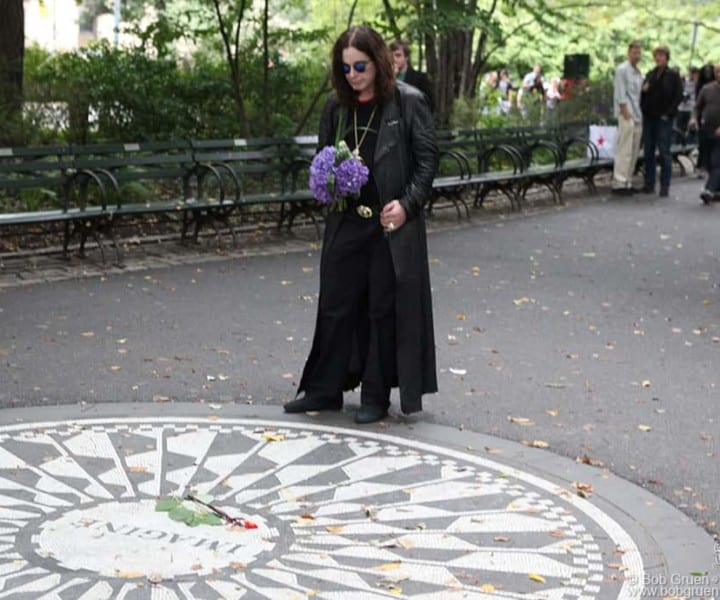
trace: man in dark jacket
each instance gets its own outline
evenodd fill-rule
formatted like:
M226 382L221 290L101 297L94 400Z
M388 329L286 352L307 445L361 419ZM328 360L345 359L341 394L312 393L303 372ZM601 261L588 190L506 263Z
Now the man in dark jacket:
M430 108L431 112L434 112L434 106L432 86L430 80L426 74L420 71L413 69L410 63L409 47L407 43L400 40L396 40L390 44L389 48L392 53L396 76L397 79L420 90L423 94Z
M720 62L714 66L715 81L705 85L699 93L691 123L700 126L701 137L706 141L708 155L706 163L708 170L708 177L705 189L701 195L702 200L707 203L720 201Z
M646 193L654 193L656 176L656 152L659 156L660 168L660 197L668 197L672 170L671 146L674 120L683 97L683 82L678 72L668 67L670 52L668 46L659 46L652 53L657 67L648 73L642 87L641 105L643 116L644 162L645 185L642 191Z

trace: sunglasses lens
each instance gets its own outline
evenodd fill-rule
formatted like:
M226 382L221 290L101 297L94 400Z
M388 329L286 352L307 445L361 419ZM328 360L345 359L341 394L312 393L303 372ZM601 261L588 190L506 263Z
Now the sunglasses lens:
M342 69L344 74L349 74L353 68L357 73L362 73L366 71L367 66L367 62L363 61L360 61L353 64L352 66L346 63L342 63Z

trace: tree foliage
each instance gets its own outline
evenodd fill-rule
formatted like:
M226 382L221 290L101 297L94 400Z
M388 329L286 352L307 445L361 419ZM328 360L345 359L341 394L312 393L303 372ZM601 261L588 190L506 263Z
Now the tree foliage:
M69 54L49 55L30 49L25 70L25 115L25 125L35 129L34 139L48 139L56 134L67 139L156 139L177 136L220 137L314 132L322 97L329 91L330 48L335 38L351 23L369 23L390 39L401 37L411 42L413 64L429 73L434 85L439 124L456 126L501 122L490 103L498 101L478 93L480 79L487 71L508 67L516 83L538 61L548 75L562 75L564 54L586 53L590 55L592 87L573 107L586 115L608 104L613 69L624 58L628 42L638 37L646 47L642 69L651 68L650 48L661 42L671 46L673 63L685 69L691 60L697 64L719 59L720 24L712 0L696 0L690 7L679 0L652 0L644 4L623 0L607 3L600 0L352 0L123 0L123 28L136 42L118 50L104 43ZM18 71L1 70L0 101L19 109ZM7 58L14 34L22 30L16 18L0 22L0 56ZM112 10L113 0L80 0L87 18ZM51 127L33 112L37 108L66 111ZM570 118L570 103L555 118ZM22 0L6 0L5 6L22 6ZM692 52L692 32L698 33Z

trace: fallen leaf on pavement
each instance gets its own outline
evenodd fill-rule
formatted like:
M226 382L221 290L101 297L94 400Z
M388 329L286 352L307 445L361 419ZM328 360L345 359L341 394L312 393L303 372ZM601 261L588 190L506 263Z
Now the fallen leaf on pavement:
M639 426L638 424L638 429L645 432L648 432L652 430L652 427L648 425L640 424Z
M144 577L144 573L137 571L133 571L115 570L115 577L127 579L132 579L137 578Z
M343 526L328 526L324 529L330 533L335 534L340 534L343 532L344 528Z
M521 306L525 304L531 303L535 303L537 301L536 300L526 297L520 297L522 298L514 299L513 302L516 306Z
M522 443L531 447L540 448L547 448L549 447L549 443L545 441L541 440L533 440L529 442L523 441Z
M592 458L586 454L584 454L579 457L575 460L579 463L586 464L597 467L604 467L604 463L600 460Z
M545 578L540 575L534 573L530 573L528 576L529 579L536 582L540 583L544 583L546 582Z
M576 481L572 483L572 484L576 491L579 496L584 498L588 494L593 493L593 485Z
M265 441L270 442L278 442L283 441L285 440L285 436L284 434L274 433L265 433L263 437Z
M523 426L530 426L534 425L534 421L528 418L523 417L511 416L507 416L508 420L513 423Z
M387 563L374 567L373 566L373 570L386 572L396 570L400 568L402 563L399 561Z

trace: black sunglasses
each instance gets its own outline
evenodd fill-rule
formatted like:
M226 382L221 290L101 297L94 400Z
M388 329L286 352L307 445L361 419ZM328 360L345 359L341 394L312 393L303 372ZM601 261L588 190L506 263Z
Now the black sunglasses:
M352 65L345 63L342 64L342 69L345 74L349 74L353 68L357 73L362 73L366 71L368 63L372 61L358 61Z

